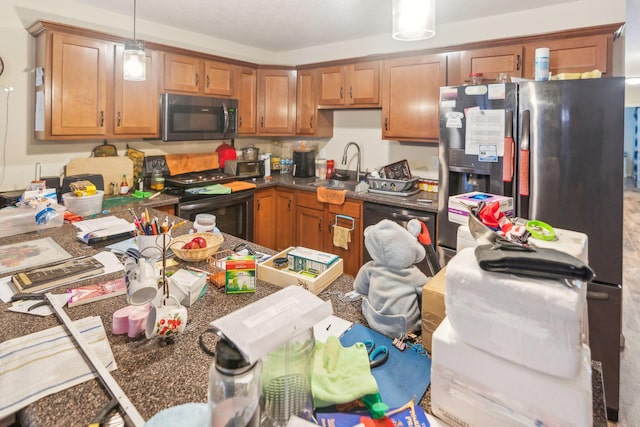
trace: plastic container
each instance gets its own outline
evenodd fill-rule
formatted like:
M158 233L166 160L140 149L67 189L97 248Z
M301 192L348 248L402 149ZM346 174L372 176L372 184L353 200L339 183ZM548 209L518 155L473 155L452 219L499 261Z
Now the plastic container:
M535 80L540 81L549 80L549 48L537 48L535 51Z
M194 228L196 232L213 232L216 225L216 216L212 214L201 213L197 214L194 223Z
M36 221L37 209L15 207L13 206L0 209L0 237L10 236L49 228L59 227L63 225L64 217L65 207L60 205L53 205L52 208L56 211L57 215L50 219L44 224L38 225Z
M477 85L482 84L483 80L483 74L481 73L472 73L468 76L471 78L471 84L473 85Z
M97 189L96 194L88 196L78 197L72 192L62 194L63 203L69 212L82 216L87 216L102 213L102 206L104 195L104 191Z
M260 360L251 366L236 348L224 339L220 339L216 347L216 360L212 365L209 372L208 403L210 427L242 426L249 427L260 427L261 364Z

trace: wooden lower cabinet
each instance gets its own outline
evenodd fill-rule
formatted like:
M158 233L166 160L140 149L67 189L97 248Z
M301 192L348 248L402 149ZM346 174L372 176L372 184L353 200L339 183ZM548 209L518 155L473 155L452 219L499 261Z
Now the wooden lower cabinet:
M332 253L340 256L344 262L344 273L355 277L362 263L362 246L363 242L362 219L362 202L348 199L343 205L335 205L318 202L316 192L296 191L296 227L295 240L297 245ZM341 227L354 228L351 232L351 241L348 245L348 250L333 245L334 227L337 221Z
M257 190L254 195L254 242L262 246L270 248L279 251L284 250L294 244L294 224L295 220L294 211L295 206L294 199L294 194L292 190L271 187Z
M165 213L169 215L175 216L175 205L165 205L163 206L155 206L154 209Z

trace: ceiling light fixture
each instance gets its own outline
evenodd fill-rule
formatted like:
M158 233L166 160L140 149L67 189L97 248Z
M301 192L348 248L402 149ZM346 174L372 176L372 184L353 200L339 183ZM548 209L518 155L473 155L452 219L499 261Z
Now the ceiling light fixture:
M435 35L435 0L392 0L392 37L397 40L406 41L414 41L427 39Z
M134 0L134 16L133 39L134 40L125 42L125 46L123 60L123 70L124 80L135 81L144 81L146 78L146 61L144 47L144 41L136 41L136 31L135 27L136 21L136 0Z

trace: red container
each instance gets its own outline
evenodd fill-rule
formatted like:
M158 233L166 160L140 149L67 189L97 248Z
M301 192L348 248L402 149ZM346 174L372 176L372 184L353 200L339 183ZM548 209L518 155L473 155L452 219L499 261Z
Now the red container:
M334 170L335 164L334 160L327 160L327 166L326 177L327 179L331 179L334 173Z

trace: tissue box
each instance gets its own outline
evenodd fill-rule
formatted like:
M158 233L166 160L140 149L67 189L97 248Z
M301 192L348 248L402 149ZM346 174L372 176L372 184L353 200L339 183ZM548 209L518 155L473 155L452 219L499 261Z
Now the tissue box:
M168 278L170 296L171 295L175 296L183 306L190 306L196 302L202 294L206 283L207 274L184 269L180 269Z
M227 294L248 293L254 293L256 290L256 261L255 256L251 255L243 256L233 255L226 258L226 280L225 291Z
M466 207L475 208L481 202L489 203L498 201L500 205L500 210L507 216L513 216L514 210L513 198L505 196L491 194L479 192L470 192L449 197L448 206L448 218L450 222L467 225L469 212Z
M583 344L580 349L580 368L576 375L570 378L555 377L515 364L473 347L464 342L446 318L434 333L431 378L431 406L433 414L452 425L459 426L475 426L510 427L515 425L566 426L592 426L591 357L589 347Z

